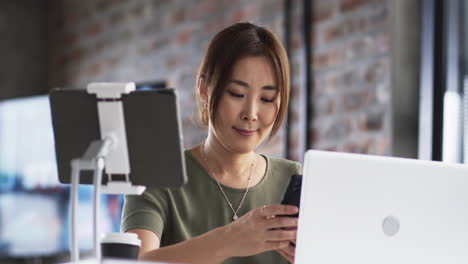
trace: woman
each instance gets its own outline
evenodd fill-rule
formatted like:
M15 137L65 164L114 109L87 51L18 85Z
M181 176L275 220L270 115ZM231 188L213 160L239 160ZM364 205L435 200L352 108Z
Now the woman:
M200 66L197 78L197 97L201 120L208 128L208 137L200 144L185 151L188 179L188 183L179 189L148 189L140 196L127 196L123 212L122 231L136 233L142 241L139 257L146 260L185 263L294 263L294 245L296 236L297 218L283 216L296 214L299 208L279 204L291 175L300 173L300 165L295 162L263 156L254 152L255 148L268 137L273 137L280 128L286 112L289 98L289 66L285 51L278 39L267 29L248 23L237 23L219 32L211 41Z

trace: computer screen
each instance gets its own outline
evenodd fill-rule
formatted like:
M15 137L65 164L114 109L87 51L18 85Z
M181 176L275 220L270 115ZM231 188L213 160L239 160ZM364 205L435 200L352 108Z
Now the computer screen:
M32 97L0 101L0 257L46 256L63 253L69 251L70 239L70 211L69 200L70 186L59 183L55 155L55 150L49 100L48 96L36 96ZM81 250L86 251L92 249L92 208L93 186L79 186L79 193L80 204L78 209L79 219L79 229L78 236ZM121 210L124 198L120 195L102 195L100 224L102 232L119 232Z

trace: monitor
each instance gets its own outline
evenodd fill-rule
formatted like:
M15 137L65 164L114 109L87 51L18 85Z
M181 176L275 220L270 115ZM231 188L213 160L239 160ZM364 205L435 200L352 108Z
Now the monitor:
M70 189L68 184L60 184L58 176L49 100L48 96L34 96L0 101L0 258L9 257L28 257L49 256L69 252L69 193ZM79 235L81 251L87 251L92 249L92 186L80 186L79 190L80 204L79 210L81 231ZM102 195L101 212L101 227L103 232L118 232L123 201L123 197L119 195Z

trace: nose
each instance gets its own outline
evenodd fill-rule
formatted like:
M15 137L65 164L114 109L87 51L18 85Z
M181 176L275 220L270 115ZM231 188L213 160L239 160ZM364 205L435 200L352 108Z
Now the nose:
M241 117L242 120L251 122L252 121L256 121L258 116L257 117L258 112L258 108L256 102L252 101L248 102L247 101L242 112Z

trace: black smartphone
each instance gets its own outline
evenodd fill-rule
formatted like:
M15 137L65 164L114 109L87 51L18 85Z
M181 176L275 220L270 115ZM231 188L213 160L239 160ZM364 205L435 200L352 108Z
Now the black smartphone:
M286 190L284 194L282 199L281 204L293 205L298 207L299 209L300 205L301 188L302 182L302 175L292 175L289 182ZM299 213L295 215L292 216L294 217L298 217Z

